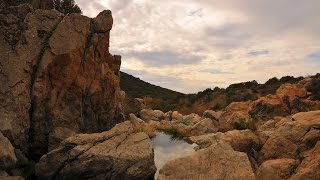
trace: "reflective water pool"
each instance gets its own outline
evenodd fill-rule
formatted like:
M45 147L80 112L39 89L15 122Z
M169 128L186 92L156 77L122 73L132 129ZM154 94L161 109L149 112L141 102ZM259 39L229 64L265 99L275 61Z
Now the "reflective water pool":
M173 139L170 135L160 132L152 139L154 146L155 160L155 164L157 168L157 171L155 175L155 179L157 179L159 172L159 171L165 164L168 161L193 154L195 152L194 148L195 144L192 144L194 145L189 144L183 140L179 139Z

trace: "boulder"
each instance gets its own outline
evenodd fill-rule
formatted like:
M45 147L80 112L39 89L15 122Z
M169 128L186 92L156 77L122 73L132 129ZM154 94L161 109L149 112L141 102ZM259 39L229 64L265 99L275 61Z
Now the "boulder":
M293 121L296 121L303 125L311 127L312 126L320 126L320 110L316 111L314 111L304 112L298 113L292 116Z
M17 158L14 151L14 148L10 142L6 137L5 138L1 132L0 133L0 170L4 170L9 169L15 167L15 166L17 162Z
M199 150L193 155L173 160L166 163L160 170L158 180L162 180L195 179L207 180L216 179L241 180L254 180L255 178L254 174L251 167L250 162L246 154L241 152L234 151L231 146L226 143L221 142L214 144L208 148Z
M177 111L173 111L171 116L173 121L181 121L183 119L183 115Z
M304 179L313 180L319 180L320 174L320 142L318 142L314 148L311 151L309 156L303 159L302 163L299 166L296 171L297 172L288 179L292 180L300 180Z
M277 88L276 95L280 97L289 96L291 98L297 97L302 98L306 97L307 95L307 91L303 85L301 84L294 84L284 83L286 84L282 84L278 89Z
M304 112L312 110L314 107L318 107L320 104L320 102L315 101L311 101L307 99L307 92L303 85L299 84L283 84L277 91L275 95L269 95L265 97L262 97L255 101L250 105L250 109L249 113L252 117L262 119L270 119L276 116L286 116L300 112Z
M260 180L285 180L289 178L294 172L295 168L299 165L299 161L292 159L282 158L284 159L278 159L270 160L266 161L260 165L256 172L256 178Z
M154 121L160 121L164 119L164 114L163 112L159 110L144 109L140 111L139 114L138 114L140 118L146 122L151 121L151 120Z
M145 123L143 120L135 116L135 114L131 114L133 113L129 114L129 119L132 124L136 125Z
M309 130L308 134L307 132L303 139L303 143L305 144L305 148L306 150L310 149L314 147L319 140L320 142L320 131L319 127L313 127Z
M309 130L309 127L303 125L297 122L286 122L281 125L274 132L270 134L270 136L265 143L259 153L259 162L261 163L266 160L271 159L290 158L295 159L298 155L300 146L304 146L303 143L303 139L305 135Z
M167 121L171 121L172 119L172 113L174 112L171 111L169 111L165 113L164 116L164 120Z
M217 112L212 110L208 110L204 111L204 112L202 116L202 118L207 118L217 121L219 121L219 119L222 113L222 111Z
M248 101L244 102L233 102L228 105L225 109L225 111L230 112L242 112L246 114L249 112L250 104L253 102L251 101Z
M146 108L146 104L144 100L140 98L134 98L134 107L135 105L134 109L138 111L142 111L141 110Z
M62 142L58 148L50 152L42 157L36 167L36 175L38 179L146 179L153 178L156 171L154 160L153 146L147 134L143 133L134 133L133 125L128 121L126 121L117 125L109 131L93 134L80 134L70 137Z
M225 132L228 131L239 128L238 127L240 123L241 125L241 122L245 122L248 118L249 115L245 112L237 111L233 112L231 111L229 112L224 112L221 116L219 120L219 131Z
M94 28L95 32L100 33L104 33L108 32L112 29L113 21L112 15L110 10L105 10L100 13L99 13L97 17L93 19Z
M197 132L195 133L199 134L214 133L218 131L217 124L212 121L212 119L206 118L201 120L199 120L201 121L192 126L192 131Z
M183 119L177 122L182 122L184 124L188 126L191 125L193 125L201 121L201 117L197 114L193 113L188 115L183 116Z
M275 116L286 116L290 115L289 109L287 108L286 104L284 104L282 99L280 97L272 95L264 97L262 97L252 103L250 109L249 114L253 117L259 119L271 119Z

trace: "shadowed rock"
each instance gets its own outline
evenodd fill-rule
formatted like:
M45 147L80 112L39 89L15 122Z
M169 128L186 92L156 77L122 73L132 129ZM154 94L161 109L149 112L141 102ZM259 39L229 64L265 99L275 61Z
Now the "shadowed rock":
M133 125L128 121L117 125L109 131L98 134L79 134L71 137L63 141L58 148L43 156L40 161L36 166L36 174L39 179L121 179L148 179L153 177L156 170L154 162L153 146L148 136L144 133L133 133Z

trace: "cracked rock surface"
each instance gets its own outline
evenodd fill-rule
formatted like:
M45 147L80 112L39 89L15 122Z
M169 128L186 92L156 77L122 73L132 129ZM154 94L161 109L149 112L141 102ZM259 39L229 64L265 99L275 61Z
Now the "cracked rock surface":
M123 122L122 107L123 93L120 89L119 82L119 72L121 61L121 56L114 56L109 53L109 37L113 22L111 13L108 9L100 13L97 17L92 19L78 14L64 15L55 10L34 9L30 4L22 4L0 9L0 91L0 132L9 139L14 148L19 149L29 158L36 161L44 154L57 147L62 140L78 133L94 133L101 132L111 129L115 124Z
M80 134L72 136L62 142L60 146L42 157L36 167L36 174L39 179L122 179L146 179L153 178L156 170L154 159L153 147L150 138L144 133L134 133L133 127L131 122L127 121L117 125L109 131L93 134Z

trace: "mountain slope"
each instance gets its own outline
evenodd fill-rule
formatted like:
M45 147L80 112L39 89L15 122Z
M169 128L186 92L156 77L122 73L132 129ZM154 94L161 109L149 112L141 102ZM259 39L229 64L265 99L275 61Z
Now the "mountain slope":
M149 97L166 100L176 99L179 95L180 96L184 94L175 91L164 88L151 84L133 76L123 72L121 72L120 79L120 85L122 90L125 91L127 96L133 98L138 98Z

